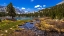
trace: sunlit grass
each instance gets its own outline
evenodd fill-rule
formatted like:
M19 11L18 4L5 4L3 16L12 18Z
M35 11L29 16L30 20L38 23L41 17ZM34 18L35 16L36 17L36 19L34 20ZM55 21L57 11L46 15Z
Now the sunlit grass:
M63 27L59 25L61 25L63 25L59 23L63 21L61 21L57 22L59 20L50 20L52 19L48 20L49 19L44 20L44 18L42 19L43 18L40 19L41 21L40 25L42 26L38 27L38 28L42 30L49 30L49 31L53 30L57 30L58 32L62 32L60 31L64 32L64 29L62 29ZM60 24L55 25L57 24L52 23L52 24L46 22L50 22L49 21L53 22L54 21L58 23ZM57 27L59 26L60 28ZM61 29L61 27L62 27L62 28Z

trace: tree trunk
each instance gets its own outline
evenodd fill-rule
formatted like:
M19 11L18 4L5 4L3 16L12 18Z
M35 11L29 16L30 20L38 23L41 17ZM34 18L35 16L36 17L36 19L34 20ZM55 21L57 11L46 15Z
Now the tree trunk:
M13 19L14 19L13 15L12 18Z

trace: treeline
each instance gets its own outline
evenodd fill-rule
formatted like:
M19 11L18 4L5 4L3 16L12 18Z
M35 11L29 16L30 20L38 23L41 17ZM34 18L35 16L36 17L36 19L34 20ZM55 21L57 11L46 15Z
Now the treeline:
M4 12L0 12L0 17L6 16L8 15Z
M21 15L24 16L28 16L39 17L37 16L44 17L51 17L53 19L62 19L64 16L64 3L62 4L61 4L51 7L44 9L34 13L24 14Z
M21 16L32 17L38 17L39 13L40 12L36 12L34 13L23 14L17 14L17 16Z
M64 3L59 5L57 5L49 8L43 9L45 10L40 10L40 14L41 12L43 16L50 17L53 19L57 18L58 19L62 19L64 16Z

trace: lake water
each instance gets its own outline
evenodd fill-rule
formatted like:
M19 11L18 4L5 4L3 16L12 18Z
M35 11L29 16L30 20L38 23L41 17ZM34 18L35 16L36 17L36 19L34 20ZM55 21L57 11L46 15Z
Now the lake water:
M21 20L32 20L34 18L28 17L17 17L14 19Z

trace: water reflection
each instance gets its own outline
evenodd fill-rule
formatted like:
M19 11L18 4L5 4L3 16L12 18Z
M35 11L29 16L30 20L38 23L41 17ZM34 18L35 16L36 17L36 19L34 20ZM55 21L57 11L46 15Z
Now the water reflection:
M32 18L30 17L15 17L15 19L20 20L32 20Z
M35 27L33 22L33 24L32 24L29 22L28 22L22 26L19 26L19 28L31 29L33 29Z
M29 22L28 22L21 26L18 27L20 28L24 28L26 30L31 30L37 34L35 35L40 34L42 34L42 30L39 30L35 25L37 22L40 23L39 19L38 21L33 21L32 24Z

